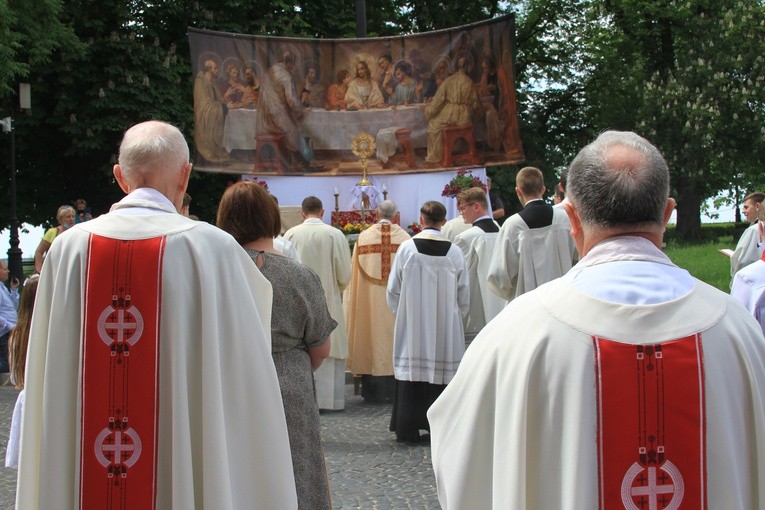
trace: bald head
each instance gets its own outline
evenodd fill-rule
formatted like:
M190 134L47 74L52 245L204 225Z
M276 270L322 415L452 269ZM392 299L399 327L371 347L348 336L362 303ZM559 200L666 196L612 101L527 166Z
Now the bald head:
M647 140L632 132L606 131L593 142L581 150L568 169L567 196L578 211L583 227L631 230L638 228L664 228L664 218L669 196L669 171L666 163L657 149Z
M156 121L147 121L133 126L127 130L120 145L118 163L114 168L115 177L124 191L128 193L138 188L147 187L158 190L180 208L191 168L189 161L189 151L188 146L182 134L176 127L164 122Z

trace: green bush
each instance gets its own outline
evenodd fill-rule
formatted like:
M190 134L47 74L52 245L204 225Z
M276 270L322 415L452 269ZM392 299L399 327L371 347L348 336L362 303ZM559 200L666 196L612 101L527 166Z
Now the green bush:
M702 243L714 242L718 242L722 239L729 237L737 242L743 232L749 225L748 223L736 223L731 222L727 223L714 223L702 224ZM679 240L676 233L676 229L674 224L668 226L664 236L664 242L668 244L673 241L678 243L687 244L683 241ZM694 245L699 243L690 243Z

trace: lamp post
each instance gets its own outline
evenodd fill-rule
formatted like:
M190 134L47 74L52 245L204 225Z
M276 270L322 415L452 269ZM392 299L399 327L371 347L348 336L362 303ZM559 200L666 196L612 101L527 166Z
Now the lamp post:
M8 266L11 277L23 281L23 271L22 252L19 246L19 223L17 215L16 190L15 134L12 117L10 116L0 120L0 125L2 128L3 132L9 133L10 143L10 236L8 255ZM20 84L19 89L19 105L21 109L31 109L30 92L30 84ZM11 116L13 112L13 101L11 101Z

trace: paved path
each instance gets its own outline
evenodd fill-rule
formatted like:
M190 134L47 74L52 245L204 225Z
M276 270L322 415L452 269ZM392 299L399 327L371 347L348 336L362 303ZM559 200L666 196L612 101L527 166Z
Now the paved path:
M396 442L394 434L388 430L391 408L391 404L365 404L360 396L352 396L352 385L346 385L346 410L334 412L322 412L321 424L334 509L351 509L390 510L409 509L426 510L439 508L430 458L430 447L425 445L408 445ZM4 465L5 451L13 408L18 392L11 387L3 386L0 390L0 461L0 465ZM16 469L1 467L0 472L0 510L8 510L14 508Z

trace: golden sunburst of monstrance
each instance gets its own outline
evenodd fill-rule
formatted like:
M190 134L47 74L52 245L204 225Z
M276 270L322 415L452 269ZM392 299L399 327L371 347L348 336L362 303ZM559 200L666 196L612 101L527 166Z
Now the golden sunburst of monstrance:
M360 134L353 138L351 149L354 155L360 158L362 169L362 179L355 186L372 186L371 182L367 178L367 159L374 154L376 147L375 139L370 135L363 131Z

